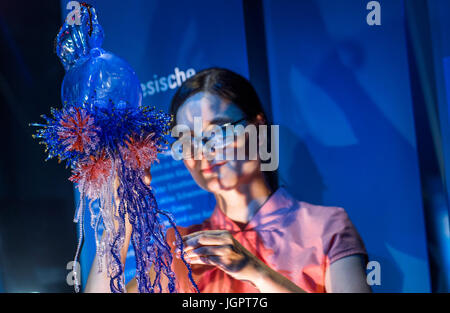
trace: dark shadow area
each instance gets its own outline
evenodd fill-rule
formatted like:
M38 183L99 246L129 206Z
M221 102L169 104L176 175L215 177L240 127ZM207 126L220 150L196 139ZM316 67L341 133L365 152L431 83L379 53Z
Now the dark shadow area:
M22 2L18 1L2 1L0 7L0 124L3 141L0 163L0 259L1 280L4 292L69 292L74 289L66 283L67 265L73 258L76 246L76 231L73 223L74 205L72 184L67 180L69 171L55 161L43 162L46 156L41 145L30 136L36 131L27 125L31 122L42 122L40 115L50 113L50 107L60 107L61 103L59 93L64 71L53 49L54 39L61 24L61 10L59 1Z

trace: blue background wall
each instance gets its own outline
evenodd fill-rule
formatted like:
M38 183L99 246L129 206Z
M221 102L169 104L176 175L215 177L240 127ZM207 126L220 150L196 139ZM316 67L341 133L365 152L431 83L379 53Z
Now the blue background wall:
M313 203L344 206L364 239L370 258L381 263L381 286L374 287L375 291L392 292L430 292L430 281L412 105L405 34L403 0L382 1L382 26L370 27L366 24L366 0L314 1L264 0L263 4L273 121L280 126L280 181L299 199ZM186 73L190 69L198 70L212 66L226 67L248 77L248 70L244 16L241 1L93 1L106 34L104 47L127 60L135 69L143 85L144 103L167 110L174 89L151 94L148 82L175 73L175 67ZM174 212L179 225L186 225L199 222L209 215L214 205L214 199L196 187L181 163L163 156L161 164L152 168L154 189L161 206ZM94 243L91 230L86 240L81 259L83 278L85 282L94 254ZM133 276L133 252L127 259L127 280Z
M280 178L297 198L312 202L344 206L363 237L372 260L380 261L382 272L382 285L373 290L386 291L429 291L429 278L420 185L411 100L402 1L382 1L382 27L369 27L366 22L365 1L268 1L264 1L274 122L281 125L280 144L281 149Z

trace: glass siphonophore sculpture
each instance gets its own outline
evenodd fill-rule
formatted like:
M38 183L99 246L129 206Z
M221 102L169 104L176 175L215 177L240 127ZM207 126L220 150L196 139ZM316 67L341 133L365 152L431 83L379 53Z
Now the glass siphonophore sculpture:
M166 240L166 230L162 223L165 218L174 229L177 247L183 252L183 242L170 213L159 209L151 188L144 183L145 170L157 161L157 154L167 148L167 137L172 117L153 108L142 106L142 93L139 80L129 64L112 53L101 49L104 34L94 8L84 2L78 10L79 24L74 16L67 18L56 38L56 52L66 71L61 90L63 109L51 109L51 116L42 115L47 124L30 124L39 127L35 138L40 138L48 153L47 159L55 158L66 163L72 170L72 175L69 179L76 184L81 196L74 220L79 225L79 239L75 258L77 262L83 240L83 219L86 208L91 212L91 226L95 229L99 271L106 270L110 280L111 292L125 292L124 268L119 255L124 243L127 221L132 227L132 241L136 258L136 278L140 292L154 292L166 290L176 292L175 276L172 270L172 251ZM188 275L194 289L199 292L182 252L180 257L188 269ZM99 202L100 211L96 214L92 207L94 200ZM99 239L97 229L102 224L104 228L103 236ZM162 276L167 276L168 286L162 286L161 281ZM151 269L156 273L152 281L148 274ZM80 283L75 280L75 286L78 293Z

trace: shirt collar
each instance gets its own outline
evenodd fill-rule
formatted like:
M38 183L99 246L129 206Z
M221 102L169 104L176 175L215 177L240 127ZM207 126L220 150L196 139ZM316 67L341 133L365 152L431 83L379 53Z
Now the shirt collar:
M274 219L278 217L278 214L272 214L281 208L286 207L291 207L292 205L293 199L283 187L281 187L272 194L251 219L244 229L244 231L249 230L266 225ZM210 218L210 224L212 229L221 229L228 230L232 232L240 232L241 228L232 220L224 214L217 205L216 206Z

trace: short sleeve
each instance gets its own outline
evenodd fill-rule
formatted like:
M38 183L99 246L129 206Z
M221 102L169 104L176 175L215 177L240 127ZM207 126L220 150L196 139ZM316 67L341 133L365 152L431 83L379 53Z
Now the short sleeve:
M362 254L367 262L367 253L363 241L348 215L343 208L333 207L329 209L332 211L327 221L324 226L322 239L323 241L324 252L327 257L328 265L344 257L357 254Z

